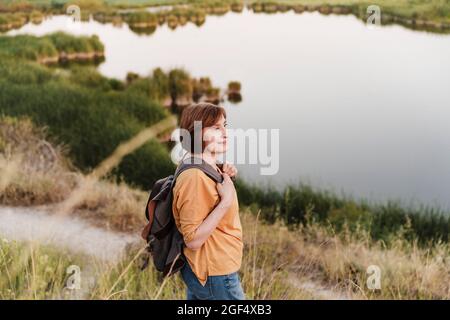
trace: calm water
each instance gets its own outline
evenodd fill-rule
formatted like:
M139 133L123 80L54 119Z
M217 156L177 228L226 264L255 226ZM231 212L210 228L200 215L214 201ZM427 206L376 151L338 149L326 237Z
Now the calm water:
M257 14L244 10L243 14L229 13L221 17L208 16L204 25L200 27L191 24L172 30L165 26L159 27L153 35L136 35L125 25L119 28L94 22L83 23L79 29L67 28L67 17L54 17L38 26L29 25L8 34L28 33L41 35L61 29L76 34L98 34L106 48L106 60L98 69L105 75L123 79L129 70L146 76L153 68L185 67L193 76L210 76L214 84L225 88L229 80L239 80L242 84L243 101L237 105L227 105L229 128L244 128L280 129L280 168L278 174L271 176L260 175L260 165L239 165L240 172L247 180L280 186L290 182L304 181L319 187L373 200L402 199L407 203L416 201L450 208L450 36L413 31L397 26L370 29L353 16L323 16L317 13L305 13L298 15L291 12L271 15Z

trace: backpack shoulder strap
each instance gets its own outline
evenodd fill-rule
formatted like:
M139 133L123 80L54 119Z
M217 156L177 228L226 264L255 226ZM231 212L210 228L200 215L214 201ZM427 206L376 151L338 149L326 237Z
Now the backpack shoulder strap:
M182 161L182 162L177 168L174 174L174 182L181 173L186 170L192 168L197 168L201 170L209 177L214 181L218 183L222 183L223 179L223 176L209 164L202 159L196 158L198 160L192 159L193 158L192 156L188 158ZM199 163L199 160L201 160L201 163Z

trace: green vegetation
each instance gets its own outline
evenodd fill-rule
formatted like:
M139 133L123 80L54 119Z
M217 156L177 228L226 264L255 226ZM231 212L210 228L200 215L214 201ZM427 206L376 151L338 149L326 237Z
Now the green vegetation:
M76 37L60 32L59 32L43 37L48 37L55 47L59 52L63 51L68 53L79 52L104 52L104 47L100 40L99 40L98 36L94 35L90 37Z
M81 265L81 257L74 258L72 255L51 248L43 247L32 243L24 244L4 239L0 239L0 299L57 299L70 298L70 290L64 290L68 276L66 273L67 268L73 264Z
M89 37L76 37L60 32L40 37L25 35L20 35L13 37L0 37L0 55L2 55L41 62L47 60L57 62L62 54L83 54L92 59L99 56L103 56L104 46L96 35ZM74 55L74 59L76 59L77 55Z
M213 86L212 82L209 77L192 78L188 72L180 68L172 70L166 74L159 68L153 71L152 79L144 78L140 77L136 74L132 73L128 73L127 77L128 89L131 92L137 91L147 95L151 99L155 99L162 102L167 107L171 106L174 113L180 113L182 108L193 102L205 101L218 104L217 103L223 100L220 95L221 89Z
M28 20L26 16L22 13L7 13L5 14L0 14L0 31L16 28L18 28L24 25Z
M125 82L101 76L93 67L72 66L68 69L49 68L32 61L44 54L52 55L59 51L99 50L101 46L96 38L77 38L59 33L39 38L30 36L0 37L0 113L12 116L28 115L39 126L48 126L50 133L68 145L74 164L84 170L92 169L113 152L120 143L129 139L145 128L165 118L170 113L161 106L181 106L200 99L211 99L218 94L218 88L213 87L209 78L192 79L186 71L177 68L166 73L156 68L149 77L143 78L130 73ZM375 205L344 198L303 185L286 187L283 191L250 186L240 180L237 185L240 202L245 205L255 205L261 208L263 218L270 222L281 219L289 225L305 225L312 219L325 225L331 223L338 231L347 226L352 230L358 225L368 231L373 238L388 241L393 234L408 225L407 240L416 238L422 243L442 241L447 242L450 229L450 218L441 211L431 208L408 208L396 203ZM132 154L127 156L113 172L113 176L123 178L126 182L148 188L157 179L173 172L174 166L169 157L168 149L154 139ZM230 82L230 89L239 89L239 82Z
M228 91L233 92L240 92L241 90L241 83L236 81L232 81L228 83Z
M29 36L7 37L0 38L0 108L0 113L15 116L28 115L39 125L48 126L50 133L60 139L70 147L70 151L76 165L87 170L93 168L109 155L120 143L129 139L145 128L165 118L168 114L157 101L150 100L147 96L135 90L128 91L123 83L117 80L103 77L93 68L76 66L67 70L51 69L25 59L34 60L42 54L53 54L58 50L70 52L80 50L98 50L100 46L95 37L93 46L90 39L73 37L61 34L55 34L42 38L37 38ZM132 154L124 158L118 169L114 173L118 176L123 176L126 181L147 187L159 176L172 172L173 166L167 149L154 139Z
M169 27L173 29L189 21L199 26L203 24L207 15L223 15L229 11L242 12L244 5L242 0L220 0L216 1L200 0L195 1L179 0L170 1L150 0L58 0L18 1L10 0L0 5L0 30L6 30L19 27L29 21L40 23L46 13L64 14L68 5L73 4L78 5L81 9L82 20L87 20L91 13L97 21L105 23L110 22L119 24L125 21L138 33L153 33L158 24L167 23ZM441 0L381 0L376 3L381 9L381 24L389 24L394 23L401 24L409 28L439 32L448 32L450 28L450 2ZM247 3L248 8L257 13L269 13L286 12L292 10L297 13L301 13L305 11L317 11L323 14L352 14L365 21L368 17L367 8L374 3L368 1L348 0L255 0ZM142 9L149 6L174 6L171 8L152 13ZM120 10L127 9L124 13Z
M165 280L157 270L152 265L144 271L140 270L139 252L135 249L129 252L127 256L117 264L108 263L89 256L71 255L65 252L59 252L52 247L44 246L34 246L0 239L0 253L4 259L0 260L0 299L106 299L110 300L125 299L186 299L185 286L179 273ZM258 275L258 283L253 283L251 272L243 278L243 285L246 289L248 297L255 299L301 299L309 296L290 286L284 280L285 270L276 270L276 264L273 257L269 257L269 253L255 247L247 253L246 266L249 270L254 269L254 274ZM81 271L81 290L68 290L67 283L69 276L66 272L67 268L72 265L79 266ZM250 259L254 252L258 254L258 259L266 259L267 265L260 269L252 266ZM271 277L270 281L259 282L261 276Z
M228 83L227 96L229 101L234 104L238 103L242 101L241 88L241 83L237 81L232 81Z
M264 12L268 13L283 12L291 9L298 13L306 11L318 11L324 14L353 14L364 20L368 18L367 8L371 5L375 4L381 8L381 20L382 24L398 23L410 28L421 29L427 29L431 31L444 32L450 30L450 4L448 1L434 0L429 1L427 0L399 0L380 0L375 3L367 1L349 0L336 0L332 1L316 0L258 0L251 2L250 7L256 12Z
M391 201L385 204L370 204L366 202L338 196L331 192L322 190L317 190L308 185L300 184L287 186L282 192L270 187L264 188L246 183L241 180L236 183L240 204L255 206L261 209L261 215L266 221L273 222L281 218L289 226L307 225L311 223L319 223L326 226L331 225L338 232L346 228L353 232L358 228L362 228L370 234L371 238L389 243L392 236L401 230L405 230L404 239L412 241L416 239L424 246L430 242L450 242L450 214L438 209L424 206L417 208L410 208L403 206L400 202Z
M158 25L158 19L156 15L150 12L144 11L137 11L131 13L127 15L126 16L125 20L130 26L137 27L142 25L146 27L150 26L154 26Z
M303 243L303 259L330 285L340 285L352 276L360 288L364 281L365 269L375 256L388 270L389 289L383 297L448 298L448 292L439 284L448 274L448 262L439 258L447 257L450 228L450 216L441 210L429 207L410 208L396 202L373 204L340 196L302 184L288 186L281 191L249 185L238 179L237 187L240 204L255 212L260 212L265 224L258 224L248 215L247 231L259 227L267 231L260 239L266 239L246 253L246 261L258 254L257 269L249 263L243 267L243 283L252 298L281 298L298 297L299 293L282 280L290 271L276 268L283 251L274 251L273 244L278 240L270 238L275 228L282 233L287 225L292 233L281 240L281 249L293 249L300 240L293 235L299 232L311 238L311 243ZM45 67L42 63L70 55L103 52L103 46L97 37L75 37L61 33L40 37L26 36L0 37L0 114L16 117L27 116L39 126L46 127L53 138L67 145L74 164L86 172L95 167L115 150L118 145L169 115L163 105L181 106L202 99L213 101L220 96L220 89L213 87L210 78L192 79L186 71L177 68L166 73L158 67L147 78L129 73L126 82L102 76L95 68L76 65L64 69ZM3 260L0 266L0 288L9 288L0 292L2 298L46 298L58 295L65 275L65 267L72 259L45 247L42 252L31 249L30 257L16 266L16 252L28 251L27 246L1 243L0 247ZM65 170L53 168L51 175L24 176L8 185L1 181L1 203L34 205L62 201L74 186L73 182L64 182ZM97 190L108 189L109 195L93 193L75 209L89 216L94 209L99 221L122 231L125 227L138 229L143 222L136 215L141 214L142 203L137 201L124 185L112 191L101 184ZM172 173L174 168L167 149L155 139L124 158L111 177L147 190L155 180ZM122 276L122 271L132 261L130 257L118 266L99 274L100 283L89 293L93 298L153 298L159 289L154 270L143 274L134 266ZM416 1L409 7L410 1L384 1L379 3L385 20L417 26L423 18L439 29L450 20L447 1ZM199 1L194 9L181 8L156 14L140 11L118 15L130 24L153 26L166 22L171 26L200 21L208 14L223 14L227 10L240 11L238 4L208 3ZM364 18L367 4L350 0L334 1L332 5L318 1L262 1L251 4L253 11L271 13L293 10L297 12L317 10L322 13L352 13ZM32 18L38 23L41 16L34 5L9 0L0 10L8 12L0 15L0 25L19 25ZM181 297L180 281L175 279L167 283L159 298ZM80 5L94 12L103 12L103 1L79 1ZM228 92L236 95L236 101L240 101L240 82L229 82ZM40 256L51 256L50 270L34 264ZM262 279L274 276L269 286L255 284L255 274ZM402 267L399 272L392 259L404 266L413 259L415 268ZM0 151L10 150L5 138L0 137ZM51 5L63 11L66 1L54 1ZM336 252L320 246L329 242L336 246ZM19 271L13 275L2 272L12 266ZM351 258L342 258L338 247ZM145 5L145 1L134 1L135 5ZM435 273L427 274L430 264ZM38 1L44 8L47 1ZM426 275L425 285L420 278ZM113 10L110 17L118 16ZM217 9L207 9L215 4Z
M450 269L450 248L448 243L436 242L423 246L414 235L408 223L393 230L386 240L372 237L365 224L371 214L354 203L306 188L302 192L293 190L284 202L294 217L296 208L307 223L287 225L276 206L270 209L277 197L277 193L262 193L260 188L246 194L253 202L250 207L240 204L240 216L244 233L244 254L240 275L248 299L334 299L343 297L361 299L449 299ZM108 230L138 234L146 221L142 212L147 199L148 192L131 188L124 183L117 184L105 179L94 182L79 199L76 191L86 177L75 168L70 168L63 146L56 146L43 129L35 126L29 119L16 119L9 117L0 117L0 203L10 205L27 205L46 204L49 208L76 195L77 202L70 215L79 217L98 227ZM130 246L126 256L116 264L98 260L97 257L70 253L33 243L18 243L0 237L0 299L51 299L55 298L116 299L185 299L185 286L178 275L164 280L151 264L143 273L139 270L141 248ZM80 266L82 274L81 291L67 290L67 267L73 264ZM373 291L366 287L367 268L371 265L379 266L382 271L382 289ZM314 204L322 210L334 206L327 216L331 223L322 223L312 209L304 212L302 203ZM389 227L397 217L394 213L394 219L378 220ZM271 217L273 221L261 221L260 216ZM260 209L255 200L265 205ZM393 211L388 207L386 214L391 215ZM246 190L239 187L239 196ZM60 248L65 243L57 243Z
M175 8L171 10L163 10L153 13L143 9L134 11L121 12L111 9L104 11L96 12L94 15L94 19L102 23L110 22L113 23L118 24L124 21L129 25L132 30L138 33L145 33L149 34L155 31L158 25L166 23L170 28L174 29L179 25L184 26L187 22L191 22L199 26L205 22L206 17L206 13L202 8L194 7L189 7L187 8Z
M271 225L261 222L252 211L245 209L240 212L244 233L244 257L239 271L242 284L247 299L263 300L300 299L418 299L449 299L449 287L450 249L448 245L438 244L429 248L422 248L406 240L399 233L393 238L393 244L387 247L381 242L376 242L360 229L354 233L337 232L315 224L288 231L284 224L277 222ZM143 271L139 270L142 248L130 248L127 255L115 265L93 257L70 253L38 244L20 243L0 238L0 299L104 299L113 300L136 299L186 299L185 286L179 273L169 278L162 278L151 262L148 268ZM366 287L367 275L366 270L369 265L379 266L382 271L382 290L371 290ZM67 268L72 265L80 266L81 290L69 290ZM91 216L98 220L95 209L90 209Z
M103 46L97 36L87 37L75 37L60 32L42 37L26 36L0 37L0 107L0 114L15 116L28 116L40 126L48 126L50 133L68 146L75 165L85 170L92 169L113 152L120 143L128 140L144 129L167 117L169 113L163 106L172 106L174 111L179 111L178 107L184 106L205 96L210 97L212 87L210 80L205 92L198 92L193 88L196 81L185 70L179 69L170 70L166 73L157 67L148 78L129 73L126 82L104 77L94 67L75 65L71 65L67 68L49 68L35 62L47 62L46 58L70 57L77 57L77 53L95 53L103 50ZM113 171L113 175L129 183L149 188L156 179L173 172L174 166L169 156L168 147L153 139L133 153L125 157L117 168Z
M58 52L49 37L42 38L38 38L31 36L22 35L15 37L0 37L0 53L7 55L12 57L23 58L36 61L43 57L58 57Z

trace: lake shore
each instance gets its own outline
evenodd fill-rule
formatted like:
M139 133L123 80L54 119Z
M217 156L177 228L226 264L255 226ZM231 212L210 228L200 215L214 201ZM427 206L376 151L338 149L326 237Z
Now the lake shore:
M113 23L117 25L125 22L138 31L153 28L164 23L168 24L171 28L175 28L179 25L183 26L189 21L200 26L204 23L207 15L223 15L229 12L241 12L245 6L253 12L271 14L292 11L299 14L306 12L318 12L325 15L333 14L340 15L352 14L362 20L366 21L370 14L367 10L372 3L350 0L343 0L335 1L331 4L326 1L320 0L262 0L245 2L233 0L223 0L219 2L210 3L206 1L188 5L187 1L180 0L162 4L157 1L137 2L130 1L126 4L118 2L110 2L102 6L91 4L87 1L81 8L81 20L86 21L92 16L98 21L104 23ZM420 1L412 5L408 2L401 1L400 3L392 0L381 0L377 4L381 9L381 25L399 24L411 29L442 33L450 33L450 4L440 2L436 0L428 1ZM6 31L18 28L31 21L37 24L41 22L46 14L66 14L64 6L53 7L50 3L37 6L30 5L19 7L5 7L0 15L0 31ZM148 10L159 6L162 6L163 10Z
M7 164L0 161L1 182L0 213L5 224L0 230L0 248L5 258L0 263L0 299L51 299L56 297L70 299L63 291L66 268L74 264L80 267L84 275L95 278L96 282L84 287L83 297L87 299L185 299L185 287L180 278L173 277L162 283L158 279L158 273L152 264L143 273L139 268L144 242L137 237L145 224L143 211L148 193L123 183L116 183L107 179L93 181L81 196L75 191L86 182L87 176L76 169L67 167L63 150L50 143L45 149L22 148L48 138L41 134L28 136L28 141L15 141L18 130L28 126L26 122L0 119L0 133L3 143L10 146L11 161ZM389 242L376 240L363 230L337 230L315 223L291 229L281 218L270 223L261 218L261 208L240 205L240 213L244 234L244 255L240 273L244 289L249 299L449 299L449 287L450 249L448 243L437 243L424 248L406 238L407 229L393 234ZM374 291L366 286L368 268L374 265L383 270L383 287ZM73 197L77 199L69 212L61 211L61 204ZM105 238L109 241L110 256L104 260ZM29 232L23 232L25 225L31 226ZM13 276L5 270L16 270ZM31 263L35 272L29 273ZM22 224L21 219L31 220ZM92 270L91 265L101 266Z
M98 59L104 58L104 51L88 52L83 52L67 53L63 51L56 56L42 56L37 59L37 62L44 64L50 64L70 62L75 62L94 61Z

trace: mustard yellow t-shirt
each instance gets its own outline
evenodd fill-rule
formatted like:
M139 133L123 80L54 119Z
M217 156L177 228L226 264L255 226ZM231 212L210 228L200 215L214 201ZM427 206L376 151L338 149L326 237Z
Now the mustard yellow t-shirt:
M229 274L239 270L241 266L243 252L242 229L239 214L239 208L237 195L235 192L233 203L223 217L215 229L199 250L194 250L184 247L184 254L190 266L202 285L205 286L208 276ZM173 202L172 207L176 225L183 236L185 243L190 242L194 237L196 230L220 201L220 197L216 188L216 182L207 176L202 170L195 168L191 168L182 172L177 178L173 192Z

